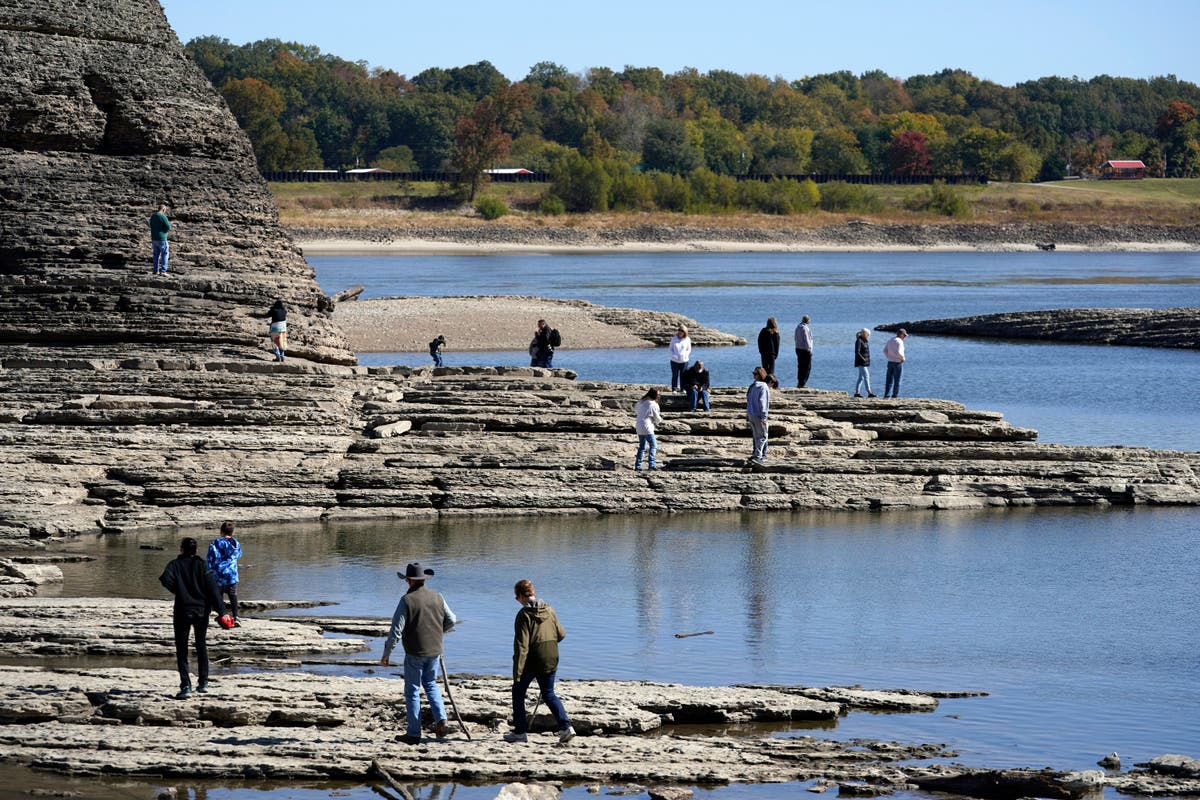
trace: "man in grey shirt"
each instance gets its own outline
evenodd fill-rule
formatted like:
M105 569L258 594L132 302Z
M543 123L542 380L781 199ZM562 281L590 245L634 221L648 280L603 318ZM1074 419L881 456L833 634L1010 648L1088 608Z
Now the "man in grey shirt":
M407 565L405 572L396 574L406 580L409 588L397 605L381 661L382 666L390 666L390 656L398 640L402 642L405 654L404 664L406 723L406 732L399 740L408 744L418 744L421 740L420 692L424 689L434 720L435 735L440 738L446 733L447 715L437 683L438 662L443 651L443 634L455 625L456 617L439 593L426 587L426 579L434 575L434 571L414 562Z
M797 388L805 388L810 374L813 351L813 338L809 323L811 318L807 315L803 315L801 323L795 328L795 349L797 357Z

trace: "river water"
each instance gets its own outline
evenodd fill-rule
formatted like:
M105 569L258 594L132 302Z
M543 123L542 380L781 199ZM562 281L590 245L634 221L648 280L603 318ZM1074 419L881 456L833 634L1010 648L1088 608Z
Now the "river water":
M243 597L332 600L320 614L389 616L400 594L395 568L418 558L438 569L437 584L464 623L448 640L447 661L452 672L506 673L511 653L512 582L528 576L565 621L562 677L638 678L705 684L752 682L983 691L987 697L944 700L936 713L913 715L851 714L820 735L950 743L968 764L1083 769L1115 749L1127 764L1172 751L1200 757L1200 595L1200 510L1139 508L846 514L720 514L567 519L269 526L243 531ZM531 294L675 311L752 340L769 314L789 330L803 312L812 315L817 344L811 386L850 389L853 332L879 323L1010 310L1077 306L1200 307L1200 254L913 254L711 254L312 258L326 292L365 283L368 297L401 294ZM1179 351L911 337L903 394L946 398L1005 413L1013 423L1039 428L1045 441L1200 449L1200 353ZM176 532L78 540L71 547L100 556L96 563L64 565L64 593L161 597L155 578L175 547ZM586 378L663 382L669 377L664 350L574 351L567 342L554 361ZM757 358L752 346L703 351L718 384L741 385ZM324 798L328 789L211 787L206 798ZM448 364L527 363L525 353L449 353ZM798 788L725 787L699 796L766 799ZM425 363L425 354L374 354L365 363ZM458 787L457 798L492 797L495 790ZM794 364L786 341L778 373L786 378ZM447 787L425 787L418 796L432 798ZM675 633L714 632L680 640Z

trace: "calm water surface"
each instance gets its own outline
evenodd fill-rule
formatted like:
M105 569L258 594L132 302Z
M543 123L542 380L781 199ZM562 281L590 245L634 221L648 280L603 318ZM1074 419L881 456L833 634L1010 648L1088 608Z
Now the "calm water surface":
M310 257L322 287L330 292L363 283L366 298L394 295L521 294L583 299L600 304L673 311L747 338L748 347L697 350L718 385L745 385L757 360L756 337L767 316L777 316L784 334L777 373L785 383L794 382L795 362L790 333L803 313L812 316L816 346L811 386L845 391L853 388L852 346L855 330L891 322L1010 311L1074 307L1200 307L1200 253L868 253L702 254L663 254ZM903 394L952 399L976 408L1002 411L1013 424L1039 429L1042 440L1074 444L1122 444L1200 450L1200 352L914 336L906 342L908 357L903 379ZM565 347L556 354L555 365L576 369L584 378L636 382L669 382L665 349L572 351L570 330L563 330ZM525 352L456 352L454 331L429 331L448 335L447 364L528 364ZM365 354L363 364L426 363L423 354ZM884 332L873 335L873 384L882 388Z

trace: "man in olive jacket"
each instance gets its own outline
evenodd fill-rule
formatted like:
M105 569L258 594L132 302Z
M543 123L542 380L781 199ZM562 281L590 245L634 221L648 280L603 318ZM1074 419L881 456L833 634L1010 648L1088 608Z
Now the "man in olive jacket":
M507 742L528 742L528 725L524 698L530 685L536 678L543 699L556 721L560 742L565 743L574 737L575 733L564 708L554 689L559 658L558 644L566 635L551 605L534 596L534 588L530 580L521 580L514 585L515 598L521 605L514 624L513 684L512 695L514 718L514 730L503 737Z
M396 574L405 579L409 588L397 605L381 661L382 666L390 666L390 656L397 642L401 641L405 653L404 666L406 721L406 733L399 738L403 743L414 744L421 742L420 690L424 689L434 720L435 735L441 739L447 728L447 716L437 682L437 668L443 649L443 634L456 624L456 617L439 593L426 587L426 579L434 575L434 571L415 562L407 564L405 572Z

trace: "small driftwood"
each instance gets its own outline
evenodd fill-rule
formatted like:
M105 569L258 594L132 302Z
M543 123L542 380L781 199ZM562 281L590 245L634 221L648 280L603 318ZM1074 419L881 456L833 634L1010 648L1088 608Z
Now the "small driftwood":
M376 760L372 760L372 769L379 775L396 791L406 800L414 800L413 796L407 788L396 781L384 767Z
M710 630L711 631L705 631L693 633L678 633L673 636L678 639L694 637L699 636L710 635L714 635L715 632Z

